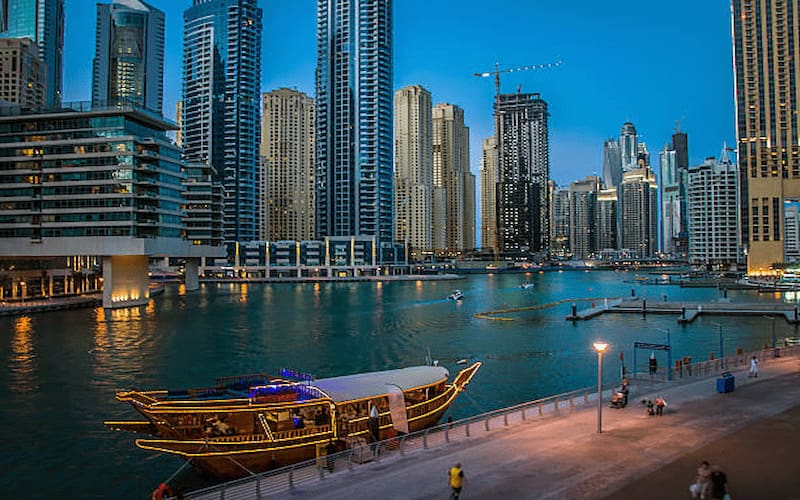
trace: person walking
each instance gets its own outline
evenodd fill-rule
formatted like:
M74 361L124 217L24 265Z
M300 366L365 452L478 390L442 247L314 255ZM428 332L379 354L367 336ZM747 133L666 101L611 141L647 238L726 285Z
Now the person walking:
M726 475L718 466L713 466L709 477L710 483L710 493L708 497L713 500L723 500L730 497L729 494Z
M455 466L451 467L449 471L449 484L451 488L451 492L450 499L458 499L462 490L464 479L464 473L460 462L455 464Z
M704 460L698 468L695 482L690 485L689 489L693 499L707 499L709 495L710 485L710 477L712 470L710 463Z
M757 378L758 376L758 368L759 362L756 356L754 355L753 355L750 361L750 367L748 376L751 377Z

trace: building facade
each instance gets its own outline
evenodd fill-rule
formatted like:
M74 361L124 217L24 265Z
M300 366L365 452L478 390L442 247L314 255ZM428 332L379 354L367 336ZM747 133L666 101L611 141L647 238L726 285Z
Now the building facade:
M570 203L569 244L572 255L580 259L585 259L591 257L597 249L596 219L597 215L597 197L600 185L600 179L595 176L589 176L582 180L571 182L569 190L569 199Z
M315 113L313 99L305 93L285 88L263 94L261 142L261 155L264 159L264 169L260 175L261 185L260 239L273 241L280 240L309 240L314 237L315 219L314 197Z
M163 112L163 87L165 20L163 12L139 0L115 0L109 4L97 4L95 55L93 63L92 98L93 102L114 104L119 102L132 104L146 108L159 114Z
M616 250L618 246L618 192L616 188L608 188L599 190L597 198L596 223L597 249L601 252L608 250Z
M498 241L501 254L530 255L549 251L549 224L549 157L548 106L538 93L530 94L512 94L501 94L496 97L494 109L498 150L498 185L496 194L498 207Z
M659 153L661 203L661 252L666 256L676 256L678 240L682 229L681 222L683 214L681 204L681 175L678 169L676 151L669 145L665 145L664 149Z
M470 216L473 220L471 226L474 232L474 178L471 183L473 214L467 214L467 200L469 188L467 176L472 174L469 171L469 130L464 123L464 112L460 107L450 104L437 104L433 109L432 129L433 159L433 184L438 194L433 201L433 212L436 217L433 219L434 248L437 253L453 255L474 247L474 235L472 239L472 247L466 247L469 242L465 232Z
M739 262L742 256L739 232L738 205L738 172L736 167L729 159L724 149L719 161L712 157L699 166L690 167L688 171L689 241L689 261L693 263L726 268Z
M319 0L317 10L318 54L316 80L317 115L316 124L317 155L316 172L316 231L318 239L329 236L375 236L381 252L392 246L394 240L393 213L394 189L392 127L392 53L392 0Z
M622 223L621 232L622 250L627 250L634 258L653 258L658 248L658 185L655 177L649 166L628 170L623 175L621 186Z
M226 242L250 241L258 239L258 215L260 211L258 188L260 129L260 93L262 12L255 0L193 0L193 5L184 12L183 80L182 99L183 103L182 136L185 157L189 163L204 163L212 166L224 188L224 238Z
M560 258L567 258L571 256L570 241L570 192L569 188L556 188L554 183L551 180L551 192L550 196L551 204L551 222L550 251L553 256Z
M394 195L395 213L395 238L409 247L412 254L416 257L433 250L432 235L433 167L432 104L430 92L420 85L412 85L396 91L394 100L395 174L395 191Z
M498 254L496 189L498 178L496 138L492 136L483 140L480 172L481 190L481 247L485 249L491 249L494 255Z
M35 43L26 38L0 38L0 100L27 108L41 108L45 106L46 100L46 68L41 62L38 48Z
M747 251L747 270L749 274L777 274L776 264L784 263L784 232L782 210L786 201L800 200L800 122L796 114L800 106L800 51L800 6L796 0L732 0L732 11L738 156L740 175L741 228Z
M9 38L27 38L35 42L38 47L40 60L45 65L46 85L46 107L56 107L61 103L62 97L63 63L64 31L64 0L8 0L0 2L0 37Z

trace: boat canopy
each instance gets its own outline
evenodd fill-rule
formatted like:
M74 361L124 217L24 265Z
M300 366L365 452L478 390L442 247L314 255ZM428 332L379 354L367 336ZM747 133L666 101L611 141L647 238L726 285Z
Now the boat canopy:
M448 378L450 374L446 368L439 366L417 366L400 369L356 374L316 380L313 384L327 394L336 402L342 402L379 396L387 393L391 386L396 386L405 391L417 387L434 384Z

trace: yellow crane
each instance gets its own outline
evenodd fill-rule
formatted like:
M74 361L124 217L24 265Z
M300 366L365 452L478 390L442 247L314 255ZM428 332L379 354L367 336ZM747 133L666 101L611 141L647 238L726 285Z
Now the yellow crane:
M559 60L554 62L542 64L501 69L499 62L495 64L495 69L492 71L474 73L474 76L479 77L489 77L494 76L495 82L496 94L500 95L500 73L507 73L554 68L559 66L563 63Z

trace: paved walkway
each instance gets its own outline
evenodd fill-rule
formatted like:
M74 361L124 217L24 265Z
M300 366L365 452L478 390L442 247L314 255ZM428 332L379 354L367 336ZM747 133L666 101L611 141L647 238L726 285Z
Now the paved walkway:
M669 403L665 416L647 417L639 401L645 397L653 399L656 393L632 393L628 407L619 411L603 407L603 434L596 434L596 410L588 409L499 429L487 435L434 450L393 457L307 485L281 498L361 499L386 498L395 499L446 498L449 493L446 476L448 468L459 460L463 465L467 479L461 498L655 498L689 498L688 486L701 459L718 464L728 473L732 498L800 499L800 469L795 455L800 447L800 359L793 357L762 364L761 377L749 380L744 371L736 371L736 391L725 394L716 393L716 377L681 385L660 386L660 393Z

